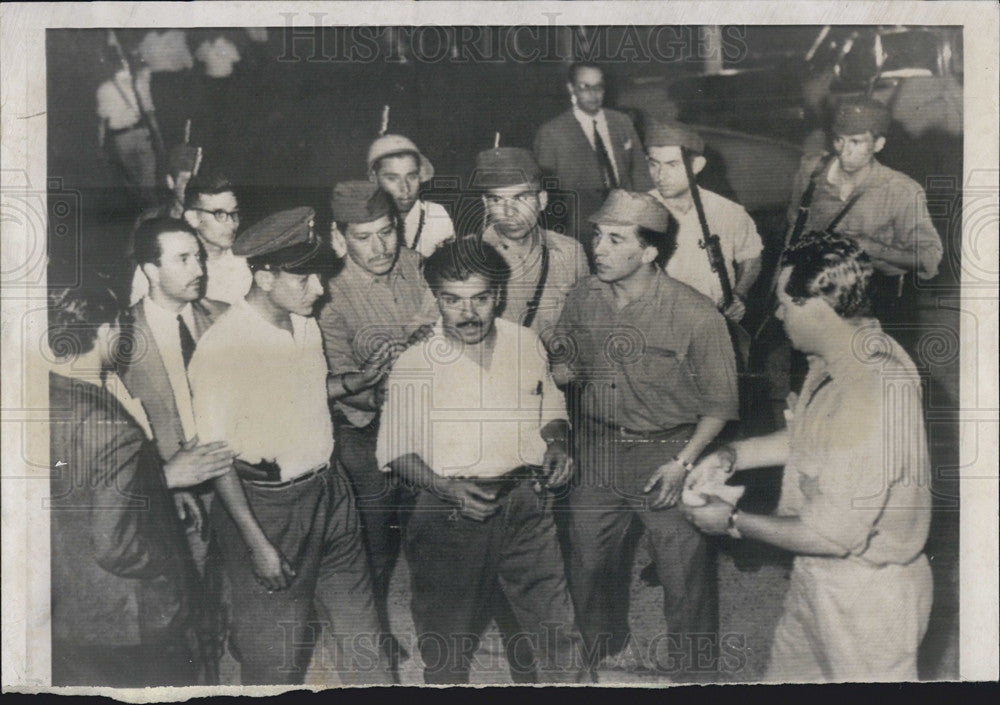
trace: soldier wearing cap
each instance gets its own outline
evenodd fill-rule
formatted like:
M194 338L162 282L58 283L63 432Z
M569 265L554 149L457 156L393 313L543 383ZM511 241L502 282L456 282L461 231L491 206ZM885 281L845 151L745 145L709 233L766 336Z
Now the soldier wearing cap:
M333 665L343 683L391 682L391 674L382 665L374 648L378 624L353 494L343 471L330 465L334 444L327 394L340 388L329 380L320 331L311 313L323 290L322 278L332 273L338 260L314 234L312 208L298 208L269 216L243 233L234 246L235 253L246 257L253 272L253 284L246 298L233 304L202 337L188 369L199 438L227 441L237 457L232 471L214 482L218 498L212 513L213 537L220 552L231 599L231 649L240 662L243 684L299 683L304 677L315 611L331 643L335 661Z
M424 257L429 256L440 243L454 235L454 229L448 212L439 204L419 199L420 185L430 181L434 175L434 167L410 139L400 135L390 134L377 138L368 149L367 167L370 180L391 196L402 220L402 235L404 245L418 252Z
M595 274L577 284L568 297L551 343L556 378L570 382L578 475L570 497L570 585L581 628L590 654L598 659L622 649L628 636L627 597L632 555L623 552L629 525L636 517L645 525L663 591L667 633L682 646L697 635L717 634L717 591L714 559L707 542L686 522L677 507L687 470L728 421L738 418L737 376L733 351L724 318L707 298L662 270L674 247L678 223L652 195L615 190L591 220L596 226L594 249ZM694 672L698 665L686 661L679 666Z
M876 100L861 97L845 99L837 107L832 128L834 158L824 167L823 155L810 155L805 158L794 183L788 216L790 224L795 222L799 206L811 180L815 183L811 205L803 232L833 230L854 240L872 259L875 269L872 284L876 316L893 328L892 332L898 335L912 318L915 293L914 279L927 280L936 276L943 251L940 238L929 216L924 190L910 178L881 164L875 156L884 148L891 117L887 107Z
M576 240L543 228L538 220L547 204L547 192L541 188L541 172L531 152L523 148L501 147L479 152L472 185L485 190L483 200L487 217L481 240L496 248L511 269L502 317L530 328L546 341L559 315L567 294L577 280L589 274L585 250Z
M667 273L672 277L687 284L707 296L719 307L723 302L723 293L718 274L712 269L707 252L700 244L704 238L683 159L687 154L695 176L706 167L703 139L693 130L683 124L654 122L648 126L645 134L647 161L655 187L648 192L665 206L678 222L677 248L667 264ZM729 280L733 288L733 301L722 313L737 322L745 315L747 296L760 273L762 244L753 220L742 206L704 188L699 188L700 194L710 234L718 236Z
M386 347L399 348L422 326L432 324L438 315L433 296L420 271L421 256L415 251L399 245L396 210L388 193L368 181L339 182L333 190L331 204L335 227L333 236L337 249L345 253L343 270L329 282L329 299L321 308L318 317L329 372L342 388L332 406L337 456L352 483L363 528L365 543L372 569L375 596L386 650L393 659L405 657L390 631L387 600L391 572L399 552L399 507L402 497L376 465L375 447L379 424L380 383L379 366L371 364L371 358L386 352Z

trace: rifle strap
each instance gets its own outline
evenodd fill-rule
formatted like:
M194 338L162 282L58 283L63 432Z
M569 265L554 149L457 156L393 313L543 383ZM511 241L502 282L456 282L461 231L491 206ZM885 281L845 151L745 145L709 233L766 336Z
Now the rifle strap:
M525 315L522 321L522 326L530 328L535 318L546 283L549 270L549 251L547 246L544 241L544 234L542 234L543 240L541 254L541 268L540 275L531 299L527 304Z
M835 229L864 193L861 191L856 191L848 200L844 206L830 222L825 229L824 232L831 234L835 233Z

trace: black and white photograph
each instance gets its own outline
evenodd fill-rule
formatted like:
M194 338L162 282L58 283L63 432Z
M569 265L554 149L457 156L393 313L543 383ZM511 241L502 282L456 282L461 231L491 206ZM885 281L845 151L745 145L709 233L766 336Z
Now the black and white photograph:
M997 439L998 161L997 4L983 2L802 3L742 2L385 2L7 4L2 8L3 584L3 690L114 693L150 687L154 702L208 694L367 686L565 685L662 687L760 683L997 681Z

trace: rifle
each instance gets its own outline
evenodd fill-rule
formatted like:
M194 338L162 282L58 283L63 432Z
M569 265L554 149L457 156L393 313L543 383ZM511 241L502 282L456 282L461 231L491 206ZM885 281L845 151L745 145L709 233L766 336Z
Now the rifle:
M718 277L723 293L723 299L720 309L724 310L732 304L734 297L733 287L729 279L724 256L721 250L720 238L710 232L692 164L692 153L686 148L682 147L682 157L692 197L702 232L702 239L699 244L706 252L712 269ZM751 337L739 323L726 318L730 335L737 358L738 369L742 372L746 370L749 359Z
M137 79L130 62L118 40L115 30L108 30L108 37L107 44L114 49L121 67L128 73L133 91L141 118L145 121L153 138L153 144L157 160L160 165L166 165L166 153L162 136L158 123L152 111L147 110L138 86Z

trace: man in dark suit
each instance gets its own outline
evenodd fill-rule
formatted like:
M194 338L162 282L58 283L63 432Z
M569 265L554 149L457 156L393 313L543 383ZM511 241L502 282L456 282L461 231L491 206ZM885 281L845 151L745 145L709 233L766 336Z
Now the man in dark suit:
M129 412L133 402L120 385L103 385L116 360L119 308L115 295L106 286L82 286L50 292L48 338L54 361L49 378L50 402L50 454L53 470L49 500L51 540L51 644L53 685L128 687L195 685L199 656L190 646L197 606L193 590L194 570L168 489L201 483L229 470L233 457L221 443L202 451L182 450L164 465L137 420Z
M149 293L130 309L134 339L133 355L122 378L129 393L140 401L149 421L161 459L168 460L183 447L193 447L196 433L186 369L198 340L218 315L228 308L228 304L203 298L205 283L204 250L193 228L183 220L171 218L157 218L142 223L136 231L134 256L140 269L149 282ZM200 572L204 565L207 543L201 535L205 504L211 501L211 487L195 489L195 495L180 493L176 495L179 509L188 527L193 556Z
M605 88L604 71L598 66L588 62L576 62L569 68L567 86L573 108L546 123L539 129L534 142L534 153L543 170L558 177L566 208L566 234L577 238L590 252L590 231L587 218L599 209L610 190L618 188L634 191L647 191L653 187L645 162L642 146L630 118L623 113L603 107Z

